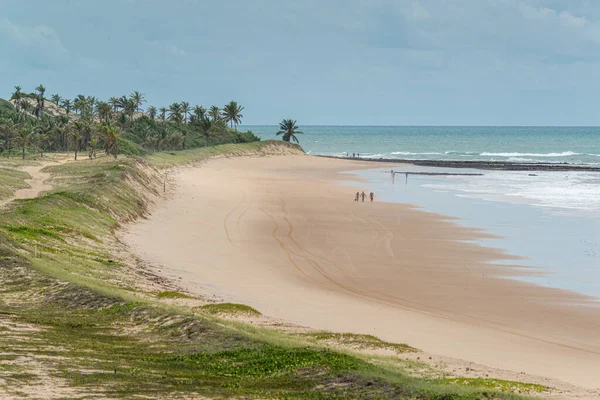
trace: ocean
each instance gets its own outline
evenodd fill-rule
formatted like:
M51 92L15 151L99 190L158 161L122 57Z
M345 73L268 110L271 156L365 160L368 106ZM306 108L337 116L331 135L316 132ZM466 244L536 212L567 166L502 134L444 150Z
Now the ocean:
M501 238L481 240L481 244L502 249L523 259L509 263L530 268L528 273L514 278L542 285L574 291L600 299L600 173L588 171L524 171L478 170L398 165L396 177L374 162L373 169L347 172L365 179L365 192L374 191L380 200L414 204L425 210L455 217L460 224L485 229ZM411 160L507 161L529 163L556 163L600 167L600 128L574 127L421 127L307 126L300 129L305 133L298 136L305 151L312 155L346 156L354 153L362 158L406 159ZM276 139L277 126L245 126L263 139ZM410 175L406 177L402 172L478 173L482 175L452 175L440 176Z
M364 158L416 159L439 160L472 160L528 162L547 162L600 165L600 128L594 127L452 127L368 126L300 126L302 133L298 137L303 147L309 154L339 156L358 154ZM241 129L249 129L264 140L276 138L277 126L242 126Z

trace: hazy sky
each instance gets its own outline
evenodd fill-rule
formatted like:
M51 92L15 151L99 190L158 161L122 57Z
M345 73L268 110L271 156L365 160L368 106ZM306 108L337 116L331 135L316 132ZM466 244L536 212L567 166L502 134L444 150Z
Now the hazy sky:
M158 106L184 100L193 104L220 105L234 99L244 105L245 124L274 124L283 118L295 118L301 124L466 125L600 125L600 1L594 0L241 0L204 1L198 0L0 0L0 97L8 98L15 84L29 91L42 82L50 92L72 97L80 93L105 98L141 90L150 104Z

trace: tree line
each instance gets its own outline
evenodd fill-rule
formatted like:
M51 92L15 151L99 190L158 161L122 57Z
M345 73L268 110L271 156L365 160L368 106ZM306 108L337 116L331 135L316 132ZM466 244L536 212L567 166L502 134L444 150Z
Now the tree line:
M9 103L0 104L0 151L9 156L18 150L24 159L26 151L35 148L42 158L47 151L73 151L76 159L84 151L89 158L94 158L98 149L116 158L122 148L128 153L136 154L141 152L182 149L223 143L260 141L252 132L238 132L237 126L242 122L244 108L234 101L220 107L214 105L207 109L200 105L191 105L187 102L177 102L165 107L149 106L144 110L145 95L137 90L128 96L112 97L105 102L93 96L78 95L73 99L66 99L57 94L46 98L46 88L40 84L33 93L23 93L21 86L16 86Z

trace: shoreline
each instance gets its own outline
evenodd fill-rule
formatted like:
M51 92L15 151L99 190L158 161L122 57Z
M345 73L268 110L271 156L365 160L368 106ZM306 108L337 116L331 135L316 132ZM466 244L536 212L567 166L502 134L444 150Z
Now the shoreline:
M346 157L319 155L315 155L311 157L326 158L351 161L360 161L376 163L385 163L406 164L418 166L449 168L466 168L488 170L527 171L571 171L594 172L600 172L600 167L595 167L580 165L576 165L565 163L525 163L497 161L480 161L472 160L468 161L450 160L422 160L400 159L368 158Z
M131 227L127 242L136 253L184 281L190 291L216 294L224 298L253 306L268 315L314 328L375 334L383 339L415 345L430 353L471 361L492 367L545 376L593 388L591 365L599 360L600 351L588 342L582 348L581 339L589 329L578 324L597 325L597 315L577 305L586 303L586 297L563 291L503 280L507 268L491 265L490 261L508 257L500 251L459 242L464 239L486 236L483 231L455 226L451 219L398 204L376 203L378 214L337 215L334 232L347 237L332 243L327 229L315 223L328 215L313 203L320 192L329 201L342 195L340 172L350 169L334 160L314 163L319 158L297 157L239 160L214 160L200 168L180 171L176 193L147 220ZM378 260L363 260L370 270L361 271L361 263L351 259L358 254L339 257L343 247L348 254L362 243L344 231L358 225L369 230L375 248L384 253ZM551 321L545 323L550 332L531 331L542 316L548 318L550 309L559 313L558 326L574 318L578 325L574 330L553 331L557 326ZM390 262L401 249L406 260L430 269L420 272L407 264L398 272ZM304 181L294 185L268 172L272 169L282 169L291 174L295 168L302 169L293 176ZM512 295L520 293L521 299L507 299L509 309L489 302L508 288ZM589 366L574 374L562 365L574 358ZM468 271L465 285L464 256L475 264L468 268L484 272L483 277ZM418 250L410 254L397 246L410 239ZM554 372L538 358L541 353L557 364ZM401 213L399 226L390 227L389 215ZM382 279L401 286L402 296L397 296L398 287L377 283ZM251 183L232 174L255 174ZM492 306L488 316L481 320L485 306ZM372 168L365 163L355 162L355 168ZM222 189L216 198L210 191L216 187ZM450 275L439 269L443 264L450 269ZM524 314L515 326L515 313ZM402 237L407 226L411 237ZM281 270L282 263L294 268ZM344 269L349 259L353 268ZM428 282L432 277L435 283L433 289ZM523 309L521 302L524 298L528 306ZM421 223L428 227L419 233ZM208 217L201 210L212 210ZM474 293L460 293L464 288ZM523 332L522 324L531 326ZM435 254L427 255L427 247Z

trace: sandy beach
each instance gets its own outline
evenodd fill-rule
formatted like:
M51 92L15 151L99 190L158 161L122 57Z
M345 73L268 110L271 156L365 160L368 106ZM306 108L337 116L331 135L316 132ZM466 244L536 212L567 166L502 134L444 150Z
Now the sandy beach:
M600 388L600 308L592 306L590 299L573 293L531 285L505 278L522 272L517 268L496 266L493 262L512 257L499 249L486 248L466 241L484 236L485 232L461 227L449 218L425 212L411 206L378 202L357 203L352 200L356 191L369 190L365 183L356 180L353 186L340 186L339 182L353 179L351 175L341 175L342 171L373 167L369 163L299 156L250 157L213 160L199 167L182 169L171 175L175 188L171 196L159 205L151 217L129 228L123 238L135 253L157 266L164 275L179 279L192 292L215 295L227 301L247 304L270 316L317 329L372 334L388 341L405 343L433 354L466 360L491 367L546 377L588 388Z

